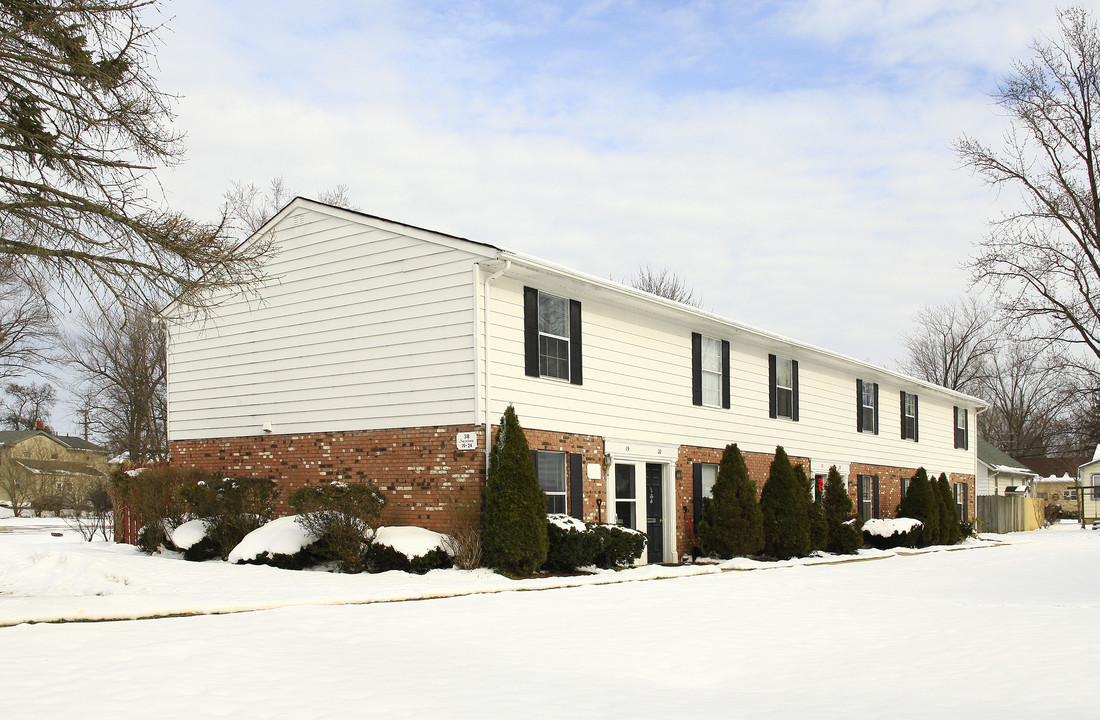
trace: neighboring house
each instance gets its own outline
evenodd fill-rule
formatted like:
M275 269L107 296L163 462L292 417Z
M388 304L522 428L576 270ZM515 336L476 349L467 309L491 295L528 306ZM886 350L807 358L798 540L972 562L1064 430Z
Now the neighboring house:
M1033 481L1038 475L993 445L982 439L978 439L977 459L978 457L976 487L977 495L1006 495L1006 489L1010 489L1008 494L1034 496Z
M1091 521L1100 518L1100 445L1098 445L1091 460L1080 465L1077 474L1079 488L1077 488L1086 520Z
M759 488L778 444L814 478L837 466L858 509L867 517L894 516L905 482L921 466L952 478L960 517L973 518L976 463L975 415L986 408L981 400L523 254L298 198L265 224L254 237L271 240L278 251L269 266L272 279L250 294L218 296L210 317L192 319L180 308L168 307L168 422L172 463L275 479L286 489L335 480L373 482L388 497L383 522L447 529L447 503L464 487L480 492L485 478L487 431L512 403L526 432L549 508L591 521L617 522L649 533L649 561L672 561L691 548L689 527L712 483L724 445L738 443Z
M56 498L71 498L74 492L90 482L107 478L107 453L103 448L77 437L52 435L42 430L27 431L0 431L0 502L11 504L13 489L21 505L25 506L35 499L48 496Z

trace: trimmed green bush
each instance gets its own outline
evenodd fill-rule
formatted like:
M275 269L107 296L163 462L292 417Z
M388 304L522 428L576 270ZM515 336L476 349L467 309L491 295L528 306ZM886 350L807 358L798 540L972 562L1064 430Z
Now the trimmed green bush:
M807 556L810 551L810 530L807 510L808 504L789 458L782 447L777 447L767 481L762 489L760 503L763 519L765 546L764 553L778 559Z
M527 576L536 571L546 560L548 549L546 514L546 497L539 485L529 447L513 407L509 406L504 413L496 439L491 450L485 494L484 560L488 565L517 576Z
M207 538L217 546L217 556L225 558L248 533L267 523L273 517L275 504L279 493L276 483L272 480L223 478L219 480L201 480L181 488L179 493L193 515L207 519Z
M387 545L379 543L369 543L362 559L366 570L371 573L379 573L394 570L419 574L424 574L432 570L450 568L453 564L448 554L441 548L436 548L422 555L410 558L399 551Z
M751 479L743 456L736 444L730 444L724 449L711 497L703 499L703 506L697 534L699 543L704 553L722 558L753 555L760 552L764 547L763 518L757 498L757 486Z
M579 568L596 564L601 547L600 538L581 521L562 515L549 515L547 519L548 549L547 557L542 567L546 571L558 573L573 573Z
M951 486L945 473L941 473L936 485L940 503L940 544L949 545L956 544L960 538L960 523Z
M862 521L853 514L853 504L840 474L836 467L832 465L827 476L821 508L826 530L826 550L831 553L844 554L855 554L863 546Z
M901 547L917 547L921 537L923 528L919 523L910 530L901 532L896 531L887 536L869 532L865 522L863 533L864 544L876 549L885 550Z
M904 517L916 519L923 523L923 529L920 535L919 546L924 547L940 543L940 501L938 493L929 480L925 469L921 466L909 483L907 492L898 508L898 517Z
M644 533L617 525L602 524L588 525L590 531L595 534L599 541L599 547L595 563L598 567L607 569L631 566L639 559L646 548L647 542L647 537Z
M298 488L288 496L287 501L298 515L296 522L319 539L314 545L314 553L325 562L337 562L340 571L349 573L360 572L364 567L364 556L370 532L378 518L384 505L384 498L374 486L358 483L333 482L328 484Z

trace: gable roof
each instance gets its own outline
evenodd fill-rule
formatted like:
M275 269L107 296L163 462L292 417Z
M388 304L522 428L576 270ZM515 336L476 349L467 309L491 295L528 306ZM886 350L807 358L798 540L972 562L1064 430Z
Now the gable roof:
M17 459L13 461L36 475L65 476L80 478L88 477L97 478L107 477L102 471L80 463L55 460L43 460Z
M978 460L994 471L1036 476L1037 474L1024 466L1021 462L1016 460L985 440L978 438L978 447L977 452Z
M75 436L55 436L40 430L21 430L19 431L0 431L0 445L13 445L35 436L43 436L72 449L99 452L106 452L105 448Z

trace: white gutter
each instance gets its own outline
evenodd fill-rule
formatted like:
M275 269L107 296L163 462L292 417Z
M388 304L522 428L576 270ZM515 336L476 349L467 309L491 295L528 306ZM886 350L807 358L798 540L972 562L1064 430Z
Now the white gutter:
M490 314L491 282L508 271L511 266L511 260L506 260L503 267L485 279L483 330L484 362L484 390L483 394L484 402L485 452L485 459L486 481L488 477L490 453L490 446L492 441L491 430L490 401L491 378L490 345Z

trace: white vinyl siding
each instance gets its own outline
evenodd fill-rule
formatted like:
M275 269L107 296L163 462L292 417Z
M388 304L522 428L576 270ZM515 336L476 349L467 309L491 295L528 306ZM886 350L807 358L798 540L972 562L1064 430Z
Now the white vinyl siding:
M591 434L606 437L720 448L733 441L744 451L771 453L781 443L790 455L907 467L932 466L952 472L974 474L973 458L952 451L952 408L958 397L938 400L927 390L921 401L922 426L921 443L902 442L897 432L875 437L852 432L852 365L835 358L820 359L806 352L799 355L799 423L783 423L781 436L774 424L760 421L769 417L768 354L782 349L769 346L766 338L740 333L730 347L731 409L692 405L690 345L692 328L707 336L708 328L637 312L562 281L557 285L542 277L539 288L584 302L583 322L585 385L579 386L541 382L524 374L523 316L523 286L534 283L531 277L510 278L506 275L494 282L492 293L492 404L490 418L499 418L508 404L513 403L524 427ZM900 409L897 402L880 404L880 427L899 427ZM881 393L897 398L903 381L885 373L875 378ZM708 336L721 338L726 332L715 326Z
M275 231L280 250L267 269L272 279L253 297L234 297L218 305L208 323L170 322L170 393L169 436L171 440L260 434L268 422L275 433L310 432L475 423L474 352L474 301L471 266L479 257L474 253L306 208L282 221Z

